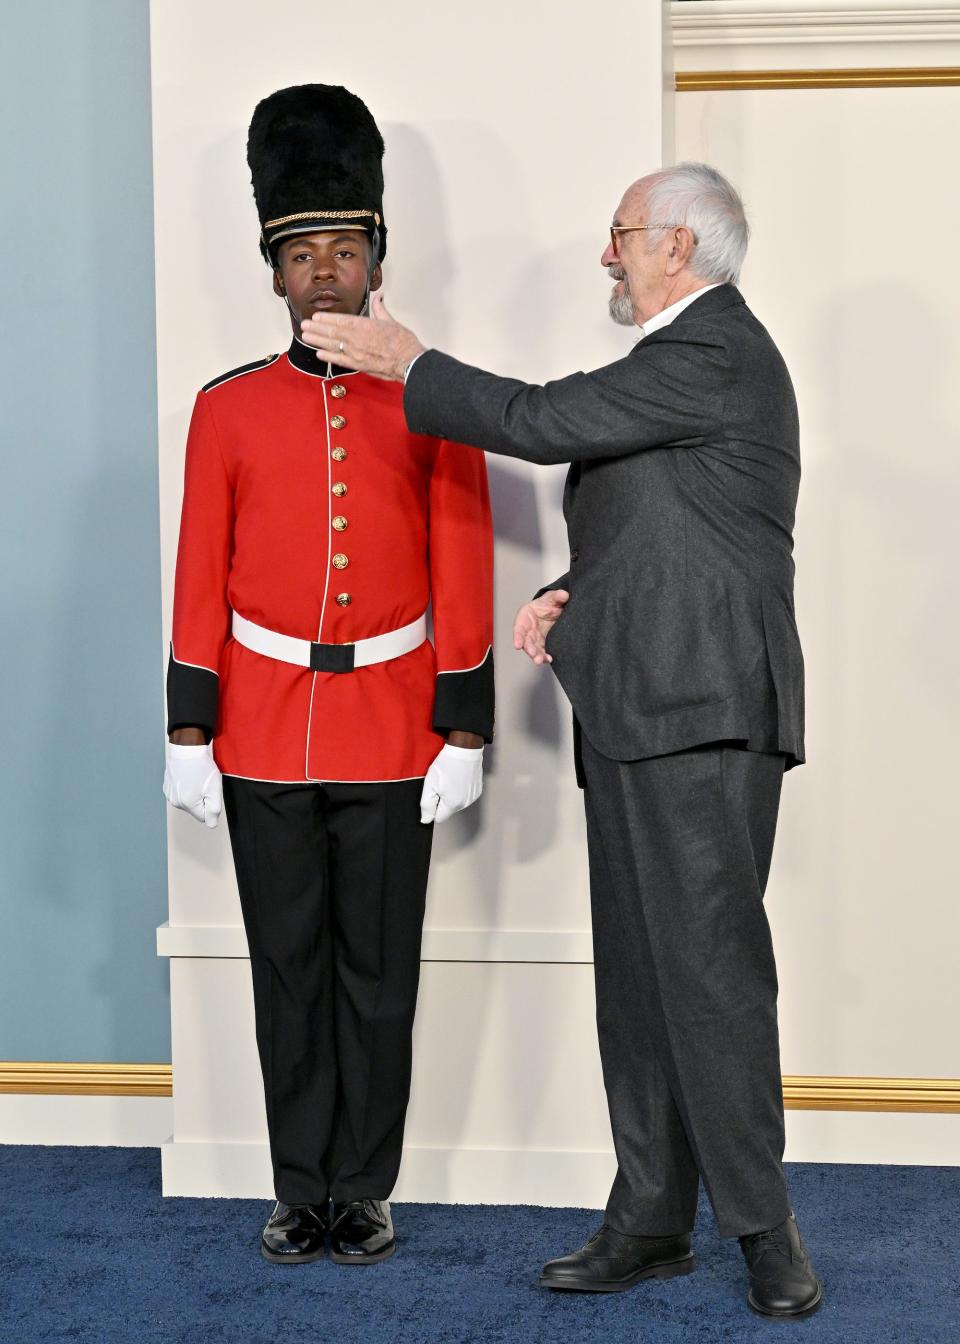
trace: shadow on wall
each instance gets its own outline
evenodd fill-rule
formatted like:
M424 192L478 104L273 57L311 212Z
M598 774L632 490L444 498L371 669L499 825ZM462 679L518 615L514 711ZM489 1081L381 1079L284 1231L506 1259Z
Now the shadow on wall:
M445 192L435 159L425 138L409 125L391 124L382 127L388 146L385 162L385 215L388 228L388 251L384 266L384 291L393 310L421 320L432 344L446 348L453 326L448 295L456 275L456 250L450 238ZM277 348L277 340L287 334L288 320L270 286L270 270L259 253L259 225L246 163L246 130L232 127L204 153L188 207L195 224L195 241L202 254L201 274L209 279L209 291L197 305L215 313L217 344L240 364L259 355L237 347L235 309L222 303L224 273L236 277L235 297L246 313L254 304L269 316L258 351L268 352ZM197 385L217 374L199 370Z
M384 266L384 293L392 312L404 313L410 321L423 319L425 337L440 350L449 347L454 323L449 294L457 276L456 230L450 219L445 185L431 147L422 134L407 123L388 123L382 128L387 148L384 160L385 186L384 210L389 231L387 256Z

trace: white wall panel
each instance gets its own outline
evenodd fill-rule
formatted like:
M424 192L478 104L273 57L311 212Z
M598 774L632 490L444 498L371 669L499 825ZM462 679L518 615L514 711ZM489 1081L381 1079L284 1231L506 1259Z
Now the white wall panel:
M158 1147L168 1140L173 1128L173 1105L170 1097L139 1097L84 1095L0 1094L0 1144Z
M474 10L416 0L402 9L379 0L364 9L368 43L315 20L319 11L285 0L265 11L247 0L158 0L152 8L162 522L165 613L169 617L185 431L196 388L215 374L289 344L289 327L257 250L257 225L244 154L246 130L255 101L279 86L308 81L344 83L367 100L386 137L387 301L431 343L503 372L536 380L602 364L628 350L631 337L607 318L608 279L599 264L610 219L626 182L661 163L664 126L662 7L612 0L598 25L580 7L495 0ZM564 472L489 460L497 542L498 737L487 753L487 785L481 804L437 832L424 954L477 956L479 963L425 964L410 1139L454 1153L463 1145L524 1149L607 1147L609 1139L594 1036L583 814L569 758L568 709L547 669L535 669L511 650L512 613L532 591L568 567L560 503ZM169 827L170 923L160 942L173 959L175 1140L164 1152L165 1188L195 1192L256 1187L263 1174L262 1117L245 961L192 955L217 944L216 927L240 923L225 827L212 834L176 813ZM527 1194L549 1200L550 1163ZM422 1189L436 1189L436 1166L422 1170ZM621 51L631 51L630 79L620 77ZM486 960L524 955L534 964Z
M402 13L383 0L366 8L372 42L333 41L291 0L273 5L267 25L260 4L166 0L152 6L161 498L165 611L169 615L186 426L196 389L212 375L289 344L287 312L273 295L257 246L258 229L245 160L245 133L255 101L281 85L305 81L343 82L367 99L384 132L388 250L384 284L388 302L432 343L503 372L538 379L604 363L629 347L630 336L610 323L606 310L609 282L599 264L610 218L626 181L661 162L662 104L661 8L613 0L602 25L585 23L581 8L498 0L473 11L414 0ZM563 471L489 459L497 538L498 741L488 753L488 789L480 806L438 833L428 923L446 927L587 928L586 876L581 805L569 765L568 708L551 675L512 652L512 613L535 589L568 567L560 508ZM173 817L170 833L171 920L175 923L231 923L239 920L225 834L205 835L187 817ZM632 51L632 79L613 79L610 30Z
M957 689L960 679L955 538L960 490L960 410L956 394L960 331L955 316L960 296L950 241L960 205L955 159L960 89L892 89L691 93L677 99L677 157L705 158L733 177L745 195L754 233L741 288L780 345L795 381L800 406L804 471L796 535L798 619L807 662L809 765L788 775L768 898L780 966L783 1061L785 1073L955 1077L958 1073L956 948L960 945L960 865L956 840Z
M398 1199L602 1207L615 1169L596 1044L591 966L429 962L423 969L415 1037L414 1073ZM270 1196L271 1176L260 1075L254 1042L249 966L244 958L173 958L175 1097L174 1139L163 1147L164 1191L172 1195ZM787 1160L943 1164L955 1162L960 1148L960 1116L881 1114L787 1111Z
M958 91L947 88L688 94L676 100L676 156L709 159L743 187L755 232L742 288L786 354L800 396L805 470L798 523L798 611L808 664L809 765L788 776L768 899L780 965L784 1072L795 1074L956 1076L954 958L959 932L951 747L958 662L952 534L958 499L957 292L945 240L960 201L952 163ZM605 318L606 280L596 262L621 186L659 161L661 128L658 9L615 0L602 25L586 22L579 7L494 2L470 13L426 3L375 7L392 37L363 52L315 44L310 24L299 43L267 40L261 10L245 2L164 0L152 10L164 593L169 601L186 423L196 386L218 372L287 344L287 330L256 249L256 224L242 148L253 103L278 85L314 79L345 83L368 99L387 138L388 302L432 343L502 371L537 379L608 361L629 342ZM518 601L566 565L559 501L563 474L490 460L497 535L498 743L488 754L488 787L481 805L438 832L424 955L476 955L477 962L425 963L407 1155L397 1197L601 1203L610 1172L609 1138L593 1032L583 825L568 759L567 709L550 678L511 655L508 629ZM174 956L175 1141L164 1150L165 1189L181 1193L268 1194L269 1182L246 964L236 940L221 954L214 926L240 922L224 829L212 835L177 813L170 824L170 928L164 950ZM788 1112L788 1156L800 1160L952 1161L957 1158L956 1117ZM685 57L717 69L789 63L787 47L730 45L719 63L709 34ZM802 64L868 64L851 40L833 62L819 33L806 34ZM271 36L303 10L286 0L270 12ZM878 33L890 65L911 61ZM635 62L630 81L619 77L620 51ZM522 948L533 964L503 962Z

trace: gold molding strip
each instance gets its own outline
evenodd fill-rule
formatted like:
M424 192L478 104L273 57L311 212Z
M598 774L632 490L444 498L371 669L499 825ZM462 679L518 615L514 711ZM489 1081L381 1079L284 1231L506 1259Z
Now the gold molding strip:
M867 68L839 69L798 69L735 71L682 71L675 74L676 92L715 91L815 89L838 88L960 86L960 67L943 67Z
M927 1078L827 1077L783 1076L784 1100L786 1109L854 1111L888 1111L926 1113L943 1112L960 1113L960 1079Z
M172 1069L170 1064L156 1063L92 1063L0 1062L0 1093L34 1094L137 1096L172 1096Z
M783 1083L786 1109L879 1112L960 1113L960 1079L784 1076ZM172 1072L170 1064L135 1064L16 1062L0 1062L0 1093L35 1094L141 1096L172 1096Z

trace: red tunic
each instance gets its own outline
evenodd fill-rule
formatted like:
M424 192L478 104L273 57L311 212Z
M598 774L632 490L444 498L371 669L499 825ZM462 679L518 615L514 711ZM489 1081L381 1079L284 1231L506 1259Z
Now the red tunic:
M329 370L296 340L289 352L222 376L198 394L187 447L168 686L169 728L198 725L213 739L216 762L225 774L272 781L385 781L421 777L441 747L444 733L460 728L490 739L493 731L492 532L484 455L463 445L409 433L404 420L402 386L365 375ZM307 641L342 644L399 629L422 615L432 601L434 641L392 660L342 673L315 672L250 651L231 637L231 609L262 627Z

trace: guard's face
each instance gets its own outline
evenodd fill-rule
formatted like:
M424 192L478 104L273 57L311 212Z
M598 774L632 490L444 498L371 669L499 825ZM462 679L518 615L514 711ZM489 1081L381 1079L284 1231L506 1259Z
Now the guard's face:
M278 254L279 267L274 273L274 293L289 299L295 330L299 331L299 323L315 312L330 312L354 315L360 313L366 294L372 244L367 235L359 230L338 232L319 232L283 241ZM370 281L370 290L377 290L383 281L379 262Z

